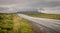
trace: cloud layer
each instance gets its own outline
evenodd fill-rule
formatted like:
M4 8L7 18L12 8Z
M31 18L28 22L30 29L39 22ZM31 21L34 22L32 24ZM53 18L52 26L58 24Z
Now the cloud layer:
M0 7L4 8L6 8L4 7L9 8L9 11L12 7L12 9L15 8L13 9L17 8L22 10L27 9L25 10L29 9L33 9L34 7L34 9L41 8L45 10L46 11L41 11L47 13L48 12L49 13L53 13L51 12L56 13L60 13L60 0L0 0ZM2 10L3 10L3 9L2 8Z

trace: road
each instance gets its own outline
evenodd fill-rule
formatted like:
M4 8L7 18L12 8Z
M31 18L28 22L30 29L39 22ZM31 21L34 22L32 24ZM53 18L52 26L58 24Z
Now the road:
M19 16L23 18L33 22L33 23L37 24L38 28L40 25L49 29L50 29L50 32L52 29L53 32L51 33L60 33L60 20L49 19L43 18L38 18L32 17L22 14L18 14Z

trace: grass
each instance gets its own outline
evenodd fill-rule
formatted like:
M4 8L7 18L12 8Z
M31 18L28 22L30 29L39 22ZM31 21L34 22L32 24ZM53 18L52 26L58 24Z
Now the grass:
M26 15L34 17L45 18L56 19L60 20L60 14L26 14Z
M0 14L0 33L33 33L31 25L32 24L28 23L30 22L22 18L15 14Z
M18 29L18 33L33 33L31 25L29 22L29 21L26 20L16 15L15 14L14 20L16 18L15 22L17 22L19 22L17 23L21 25L17 25L21 27ZM14 25L16 26L16 24ZM17 20L18 21L16 21L16 20ZM17 28L18 27L16 27L16 28Z
M11 33L11 32L13 28L13 22L12 15L4 14L0 14L0 33Z
M31 24L29 24L27 20L22 20L21 25L21 33L33 33L31 26Z

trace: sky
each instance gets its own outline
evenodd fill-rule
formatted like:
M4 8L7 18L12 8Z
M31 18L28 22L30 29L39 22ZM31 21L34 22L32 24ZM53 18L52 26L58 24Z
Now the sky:
M23 10L32 9L33 11L33 9L36 10L36 9L40 10L41 8L45 10L40 12L47 13L55 13L60 14L60 0L0 0L0 11L3 11L7 10L12 12L12 11L16 9L20 10L18 9ZM30 11L31 10L29 10L29 11Z

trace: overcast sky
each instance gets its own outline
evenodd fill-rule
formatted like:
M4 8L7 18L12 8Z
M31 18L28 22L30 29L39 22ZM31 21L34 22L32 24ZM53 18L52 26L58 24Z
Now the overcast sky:
M52 13L55 12L55 13L60 13L60 0L0 0L0 8L2 8L2 10L7 10L3 8L10 8L9 10L11 9L12 10L13 8L17 8L22 10L22 9L32 9L35 8L35 9L40 9L40 8L43 8L45 11L42 12L50 12ZM1 10L1 9L0 9Z

